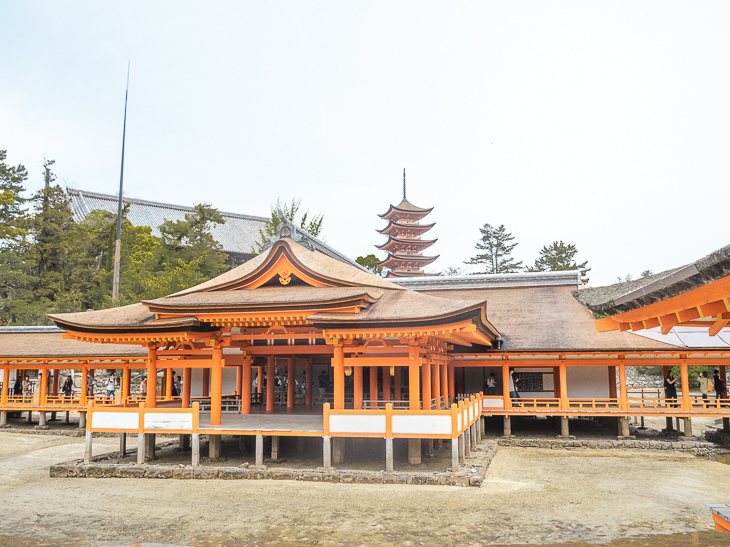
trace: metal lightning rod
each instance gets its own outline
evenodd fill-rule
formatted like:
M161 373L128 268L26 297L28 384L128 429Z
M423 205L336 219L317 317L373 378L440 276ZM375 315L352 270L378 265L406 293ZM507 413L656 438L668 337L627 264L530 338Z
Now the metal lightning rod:
M125 95L125 104L124 115L123 136L121 162L121 168L118 207L117 221L115 245L114 267L112 297L112 301L118 304L119 298L120 262L121 252L121 235L122 213L123 204L122 200L123 190L124 159L126 130L126 119L129 81L130 63L128 61L128 68L127 85Z

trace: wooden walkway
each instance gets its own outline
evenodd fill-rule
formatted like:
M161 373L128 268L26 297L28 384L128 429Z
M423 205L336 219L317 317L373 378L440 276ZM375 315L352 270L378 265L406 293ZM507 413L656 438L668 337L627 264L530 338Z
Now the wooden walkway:
M242 415L238 414L222 414L222 425L210 426L210 412L201 412L199 418L199 429L202 433L209 432L236 435L246 435L273 434L297 436L323 436L323 414L299 414L295 413L257 414Z

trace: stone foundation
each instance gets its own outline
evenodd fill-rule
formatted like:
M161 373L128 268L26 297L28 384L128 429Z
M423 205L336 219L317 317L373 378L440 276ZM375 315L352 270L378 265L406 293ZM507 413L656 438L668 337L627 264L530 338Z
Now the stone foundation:
M716 430L709 430L705 431L705 438L709 441L721 446L722 448L730 449L730 432L720 429Z
M496 443L484 443L477 449L472 451L472 457L467 459L462 466L463 471L455 473L451 472L440 473L351 471L331 469L302 469L257 467L246 464L239 467L217 467L165 466L158 463L147 465L113 463L118 455L114 453L94 458L92 463L84 464L82 460L50 466L50 476L54 478L127 478L223 480L288 480L353 484L399 484L480 487L485 478L487 470L496 452Z
M608 449L671 450L688 452L698 456L711 456L717 451L717 446L711 442L705 442L686 440L673 442L669 441L627 439L615 440L575 440L553 439L529 439L510 437L504 437L497 440L499 446L557 449ZM708 431L706 438L711 441ZM727 440L730 444L730 436Z

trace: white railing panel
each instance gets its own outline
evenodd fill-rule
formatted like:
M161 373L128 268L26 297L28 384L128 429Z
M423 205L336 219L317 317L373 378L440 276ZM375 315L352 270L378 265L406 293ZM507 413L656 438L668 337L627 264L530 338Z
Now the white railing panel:
M329 418L329 431L335 433L376 433L385 435L386 431L386 415L360 415L334 414L330 413Z
M457 429L460 433L461 432L463 428L462 423L462 415L460 412L457 416Z
M179 430L193 430L193 417L192 412L172 412L168 413L160 412L145 412L144 417L144 429Z
M486 399L482 399L482 409L504 409L504 403L503 399L488 399L484 398Z
M114 412L92 411L92 415L91 424L92 430L101 429L114 429L137 430L139 427L139 414L136 412Z
M452 423L450 415L437 415L433 416L421 415L404 415L394 414L392 418L392 431L394 435L405 434L431 434L452 435Z

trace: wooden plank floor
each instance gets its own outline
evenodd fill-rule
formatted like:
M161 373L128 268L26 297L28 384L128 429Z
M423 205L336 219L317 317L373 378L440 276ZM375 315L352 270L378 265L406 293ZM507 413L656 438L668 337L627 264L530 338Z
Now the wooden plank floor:
M201 412L199 419L199 429L208 430L217 430L230 432L265 431L298 432L323 433L323 416L319 414L251 414L247 415L233 414L223 414L221 419L222 425L210 426L210 413Z

